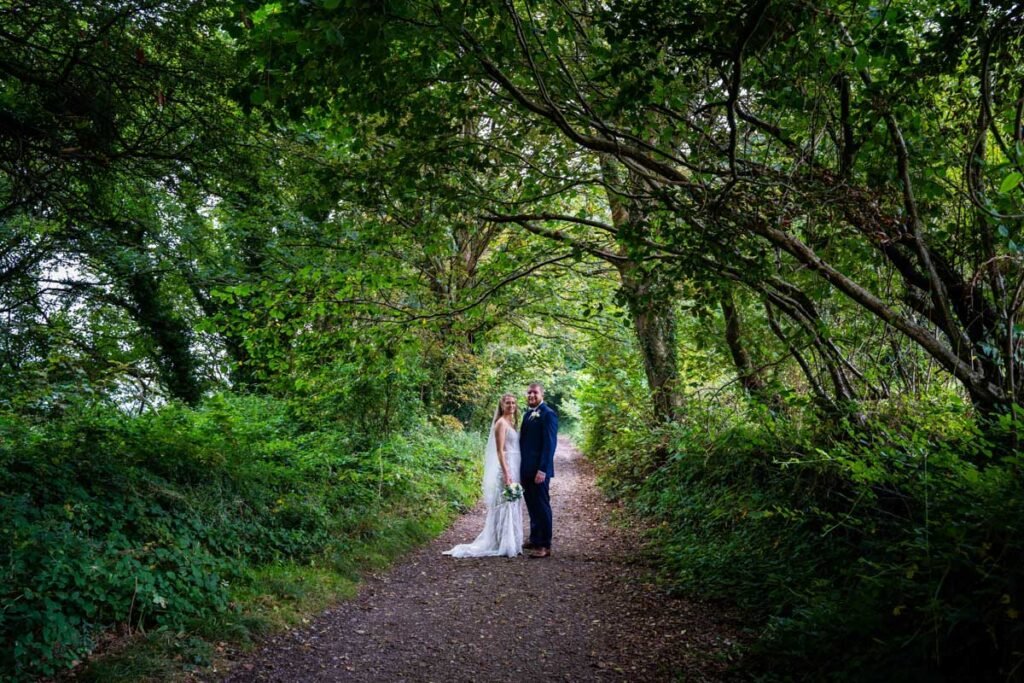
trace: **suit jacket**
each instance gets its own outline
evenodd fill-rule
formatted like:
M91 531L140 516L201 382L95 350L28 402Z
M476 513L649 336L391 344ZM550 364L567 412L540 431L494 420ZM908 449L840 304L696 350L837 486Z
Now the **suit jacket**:
M537 471L544 471L549 479L554 476L553 458L557 443L558 419L557 414L545 403L541 403L536 417L531 417L532 409L526 409L520 428L520 449L521 457L520 470L521 482L532 482Z

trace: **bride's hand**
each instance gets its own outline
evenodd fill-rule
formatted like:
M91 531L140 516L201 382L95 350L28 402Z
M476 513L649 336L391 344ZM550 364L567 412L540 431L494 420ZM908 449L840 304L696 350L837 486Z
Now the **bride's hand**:
M506 486L510 486L513 482L511 476L506 474L504 478Z

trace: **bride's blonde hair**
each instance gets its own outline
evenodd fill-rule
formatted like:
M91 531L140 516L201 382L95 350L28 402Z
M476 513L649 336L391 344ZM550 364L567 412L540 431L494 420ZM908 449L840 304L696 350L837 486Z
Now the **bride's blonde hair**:
M516 406L513 411L512 416L512 424L517 425L519 421L519 415L518 402L514 394L506 393L500 397L496 412L494 416L493 423L496 423L499 418L504 414L503 406L506 400L509 399L516 401Z

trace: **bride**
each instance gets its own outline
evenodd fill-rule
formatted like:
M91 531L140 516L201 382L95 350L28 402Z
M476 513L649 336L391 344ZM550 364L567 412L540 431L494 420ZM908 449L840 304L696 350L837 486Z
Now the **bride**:
M485 452L483 487L483 496L487 506L487 514L484 528L472 543L457 545L444 553L458 558L469 557L503 556L512 557L520 554L523 535L522 496L509 502L503 495L504 487L519 482L520 453L519 444L519 435L515 427L518 422L518 409L515 397L511 394L505 394L500 399Z

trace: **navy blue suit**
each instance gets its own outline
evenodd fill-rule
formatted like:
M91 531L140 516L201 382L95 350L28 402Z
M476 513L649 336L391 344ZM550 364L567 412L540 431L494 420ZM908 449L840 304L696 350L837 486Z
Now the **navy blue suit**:
M554 474L553 460L557 442L558 420L557 414L544 402L536 409L528 409L524 415L520 430L520 449L521 455L520 478L524 491L524 498L530 518L530 543L536 547L550 548L552 532L552 515L549 496L549 483ZM534 482L537 471L543 471L547 476L541 485Z

